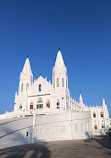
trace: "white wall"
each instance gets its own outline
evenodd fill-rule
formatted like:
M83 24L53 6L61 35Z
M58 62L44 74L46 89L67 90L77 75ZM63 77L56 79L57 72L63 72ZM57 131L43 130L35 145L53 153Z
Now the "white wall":
M90 112L82 112L80 113L76 112L68 112L64 114L43 115L36 115L35 113L33 117L29 116L24 118L16 118L0 121L0 148L4 148L6 147L18 145L23 144L38 142L43 141L65 140L80 139L84 139L89 138L93 135L91 135L90 121ZM28 133L28 137L26 137L27 131ZM81 131L81 124L83 128Z

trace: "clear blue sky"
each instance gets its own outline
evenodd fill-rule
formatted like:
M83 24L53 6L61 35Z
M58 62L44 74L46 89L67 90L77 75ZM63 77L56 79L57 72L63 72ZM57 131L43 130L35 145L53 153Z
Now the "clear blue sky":
M39 76L40 72L42 72L43 77L48 77L48 80L51 80L52 70L55 60L58 48L61 48L64 60L67 67L68 73L69 83L69 87L71 94L74 99L78 100L80 91L81 92L84 100L84 103L88 105L101 105L103 96L105 98L110 112L111 112L111 0L9 0L0 0L0 77L0 113L4 113L6 109L9 111L13 110L14 102L14 95L18 88L19 79L19 75L22 70L27 55L29 55L30 60L33 74L36 80Z

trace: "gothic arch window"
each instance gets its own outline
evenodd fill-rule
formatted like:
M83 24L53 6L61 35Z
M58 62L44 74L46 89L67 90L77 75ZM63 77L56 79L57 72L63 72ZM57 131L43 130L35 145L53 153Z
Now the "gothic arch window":
M31 75L31 86L33 82L33 77Z
M23 92L23 82L21 85L21 92Z
M41 90L41 84L39 84L39 93Z
M102 111L100 114L101 117L104 117L104 115Z
M28 91L29 85L27 82L26 87L26 93Z
M97 129L97 125L95 123L94 128L96 131Z
M94 111L93 116L95 119L96 117L96 113Z
M59 78L57 78L57 87L59 87Z
M29 135L29 132L26 132L26 137L30 136Z
M46 105L46 107L50 108L50 100L47 100Z
M19 108L21 111L22 107L22 104L20 104Z
M57 103L56 107L57 105L57 109L60 109L60 101L58 99Z
M62 87L64 87L64 78L62 78Z
M30 105L30 109L33 109L33 102L31 102Z
M40 97L37 102L37 109L42 108L43 108L43 101Z

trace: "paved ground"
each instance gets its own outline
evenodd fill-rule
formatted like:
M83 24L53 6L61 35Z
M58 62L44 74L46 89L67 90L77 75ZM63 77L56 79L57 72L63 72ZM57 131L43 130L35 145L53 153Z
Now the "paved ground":
M64 141L51 142L47 143L32 144L28 145L23 145L5 149L0 150L0 158L111 158L111 142L108 137L104 136L105 137L97 137L93 139L83 140Z

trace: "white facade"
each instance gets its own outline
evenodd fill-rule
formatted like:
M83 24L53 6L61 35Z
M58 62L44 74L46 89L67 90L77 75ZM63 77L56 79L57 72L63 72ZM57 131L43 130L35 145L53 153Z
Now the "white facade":
M84 105L81 93L79 98L79 102L78 102L70 97L70 92L68 88L68 81L67 70L63 60L61 52L59 51L56 58L55 64L53 68L52 75L52 83L45 78L41 76L36 80L33 81L33 75L31 69L30 63L28 57L26 60L22 72L20 73L19 86L18 90L15 95L15 99L14 110L12 113L8 112L0 116L0 120L7 119L13 119L16 117L20 118L17 121L22 118L21 117L25 118L24 127L28 122L29 117L33 116L32 123L30 121L30 126L32 126L32 137L29 142L30 144L34 140L39 141L43 140L45 141L69 139L81 139L91 137L92 135L96 135L105 134L105 130L106 130L110 127L108 109L103 98L103 106L89 107ZM3 138L3 142L5 142L4 137ZM62 134L61 131L65 131ZM24 136L23 132L21 136ZM14 126L12 125L11 129ZM18 127L19 129L19 122ZM10 140L10 135L9 138Z

